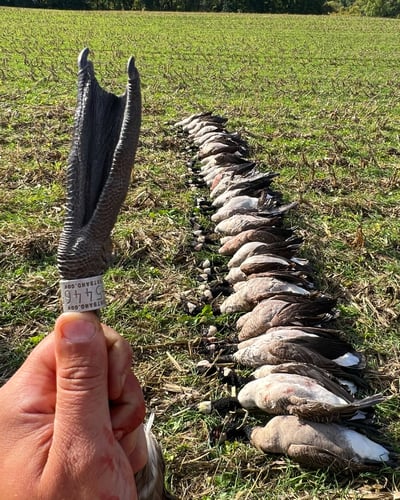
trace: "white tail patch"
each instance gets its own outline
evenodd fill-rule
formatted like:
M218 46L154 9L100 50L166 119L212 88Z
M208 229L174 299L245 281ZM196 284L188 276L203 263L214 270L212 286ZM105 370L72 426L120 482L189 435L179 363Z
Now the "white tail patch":
M345 354L334 359L333 361L337 364L344 367L348 367L355 366L359 364L360 360L357 356L349 352Z
M349 444L357 455L358 455L363 459L379 461L389 461L389 454L388 450L381 445L371 440L365 436L357 432L350 429L344 429L343 432Z

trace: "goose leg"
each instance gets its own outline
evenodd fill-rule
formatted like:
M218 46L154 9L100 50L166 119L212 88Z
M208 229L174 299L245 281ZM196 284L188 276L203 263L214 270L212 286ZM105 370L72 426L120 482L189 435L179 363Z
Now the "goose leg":
M138 141L141 118L140 78L132 57L127 64L128 81L125 93L119 97L102 89L96 79L92 62L88 60L89 50L84 48L78 59L78 97L75 118L73 140L68 162L67 179L67 205L65 222L59 244L57 262L62 281L81 280L86 278L101 277L107 268L111 257L111 240L110 235L127 192ZM97 310L96 304L90 307L90 299L78 295L78 284L71 283L71 287L64 290L68 293L63 294L64 310ZM97 283L94 289L89 291L96 292ZM79 307L84 303L85 307Z

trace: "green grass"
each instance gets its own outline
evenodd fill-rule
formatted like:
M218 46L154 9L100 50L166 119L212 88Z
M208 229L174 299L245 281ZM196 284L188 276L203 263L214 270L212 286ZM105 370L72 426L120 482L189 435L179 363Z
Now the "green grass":
M126 60L133 54L142 77L144 119L133 180L114 234L115 248L114 265L105 278L109 303L103 319L127 337L135 348L135 369L142 382L149 408L156 412L156 430L164 447L171 487L180 497L207 500L238 499L391 498L400 487L399 473L390 470L347 477L305 471L284 457L269 457L240 442L212 448L208 442L208 431L219 419L200 415L194 409L195 402L224 393L216 381L200 379L194 372L194 362L202 357L198 349L199 337L214 319L208 306L192 317L182 307L187 300L196 301L198 266L206 256L221 265L214 251L194 252L190 232L195 193L188 190L185 145L168 123L203 108L227 115L231 130L241 130L251 143L253 156L281 174L275 184L289 200L300 200L300 207L288 220L306 237L303 251L318 272L319 288L338 297L342 314L339 323L352 343L367 354L372 371L369 375L373 388L395 396L380 407L377 415L388 443L400 442L399 404L400 232L400 141L400 20L336 17L108 12L73 12L0 9L1 68L0 73L0 378L7 379L44 332L49 331L60 309L55 258L58 237L62 226L65 196L63 187L76 95L76 57L84 45L89 47L101 85L117 93L124 92ZM220 329L233 323L226 318L214 318Z

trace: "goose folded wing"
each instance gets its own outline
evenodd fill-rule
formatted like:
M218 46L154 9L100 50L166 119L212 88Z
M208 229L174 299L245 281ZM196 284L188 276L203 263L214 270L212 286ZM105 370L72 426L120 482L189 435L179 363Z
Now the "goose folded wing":
M257 304L264 300L277 294L289 294L306 295L311 292L300 286L273 278L255 278L251 280L238 283L233 286L237 286L241 285L239 290L225 299L225 300L220 307L222 313L229 313L252 310Z
M347 469L358 471L369 470L369 467L357 461L344 458L338 454L326 449L310 444L291 444L286 451L287 456L306 468L315 470L322 469L329 469L336 473Z
M372 415L372 407L386 399L381 395L377 395L366 399L346 404L336 405L314 400L302 400L299 398L291 397L287 405L287 412L292 415L302 418L318 422L331 422L344 420L348 420L354 418L364 420Z
M342 366L349 368L354 368L359 370L365 368L365 357L362 353L355 351L351 345L346 341L338 337L317 336L313 337L307 337L292 339L293 344L305 347L310 349Z
M293 235L294 229L278 227L270 227L272 228L251 229L230 237L229 239L224 242L218 252L223 255L233 255L242 246L247 242L256 241L268 244L280 243L286 241L290 238L294 237Z

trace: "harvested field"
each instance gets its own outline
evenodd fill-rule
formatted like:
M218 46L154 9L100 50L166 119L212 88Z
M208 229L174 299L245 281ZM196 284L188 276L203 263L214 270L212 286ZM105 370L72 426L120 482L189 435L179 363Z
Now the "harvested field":
M369 361L368 378L373 389L393 397L376 410L384 439L399 451L400 429L399 413L400 239L399 212L400 190L400 88L400 20L276 15L66 12L0 8L2 63L0 74L0 378L6 380L51 327L60 310L56 250L64 213L64 182L76 94L76 58L82 47L89 46L101 85L117 93L124 91L126 62L133 53L142 76L144 121L131 186L114 234L114 261L105 278L109 305L103 313L104 321L128 338L135 350L135 370L143 385L149 410L156 413L155 431L164 447L170 488L182 499L224 499L399 498L400 472L391 469L351 476L305 471L285 457L266 456L244 443L228 443L214 447L208 441L209 428L219 422L219 417L198 414L196 403L226 394L217 380L198 377L193 367L203 356L200 339L211 324L226 332L232 327L231 318L214 315L211 305L201 300L197 289L200 263L208 258L214 267L223 268L229 259L216 254L217 245L205 245L199 252L193 248L192 217L204 228L213 228L209 217L196 209L196 198L206 195L207 189L189 190L186 162L193 154L171 123L199 110L212 110L229 118L228 129L239 130L250 143L252 156L280 175L273 183L287 201L299 201L299 207L288 216L288 224L297 226L305 241L302 251L317 273L319 289L338 298L341 315L337 322L355 348L365 353ZM191 315L186 308L187 301L198 306Z

